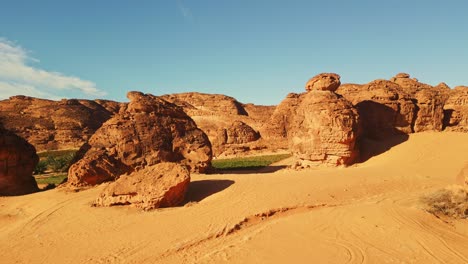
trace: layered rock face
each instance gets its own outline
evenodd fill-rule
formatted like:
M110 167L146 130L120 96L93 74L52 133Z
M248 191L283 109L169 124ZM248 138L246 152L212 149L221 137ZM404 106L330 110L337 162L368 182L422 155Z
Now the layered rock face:
M105 188L97 199L94 205L101 206L130 205L145 210L149 210L164 207L171 207L180 205L184 200L185 195L188 189L190 181L190 173L185 167L175 163L159 163L128 175L124 175L114 182Z
M337 93L341 94L355 106L359 114L364 136L370 138L379 140L384 139L390 136L400 134L407 134L413 132L413 125L416 118L417 108L410 95L404 92L399 85L393 82L385 80L375 80L365 85L349 84L344 84L338 88Z
M198 128L193 120L183 112L181 108L158 97L138 92L128 92L127 97L131 100L128 104L121 108L120 112L103 124L79 152L80 159L70 167L68 183L75 186L88 185L93 185L108 181L114 180L123 174L129 173L163 162L175 162L187 166L192 172L204 172L210 168L212 156L211 144L205 133Z
M417 79L411 79L409 74L398 74L390 80L399 85L401 89L410 95L417 106L416 118L414 124L413 132L432 131L441 131L443 128L443 124L444 114L443 107L447 98L448 89L447 91L448 86L444 84L440 84L435 87L419 82Z
M268 128L266 133L267 137L281 144L282 143L287 145L287 137L291 122L296 113L297 108L301 102L303 94L290 93L276 108L268 121L267 126Z
M0 196L20 195L27 194L38 191L38 187L32 173L38 161L38 157L35 148L25 140L11 132L4 129L0 125Z
M313 164L325 164L334 166L352 164L358 157L358 149L356 145L356 141L359 134L358 113L351 103L342 97L332 91L337 88L329 84L327 76L322 82L316 81L312 89L301 97L300 102L295 111L296 112L289 127L288 136L290 149L295 156L302 160L308 161ZM311 89L308 82L305 89ZM323 75L317 75L313 80L321 77ZM321 82L324 85L316 85ZM335 82L339 82L339 77Z
M224 115L242 115L247 116L248 114L242 104L235 99L231 97L223 95L217 94L206 94L194 92L190 93L185 93L165 95L161 96L164 100L173 103L182 107L186 113L190 116L196 116L215 115L219 116Z
M406 134L425 131L441 131L444 127L443 123L444 117L444 105L450 92L450 88L446 84L442 83L435 87L422 83L415 79L411 79L409 74L403 73L398 74L389 81L385 80L376 80L364 85L350 84L341 85L337 90L337 92L353 103L358 110L362 121L363 130L366 137L376 139L384 139L390 136L400 134Z
M248 155L261 150L267 149L273 145L264 141L264 135L268 134L268 130L266 125L267 121L271 116L275 108L274 106L261 106L250 104L243 104L228 96L214 94L192 93L183 93L179 94L163 95L162 98L183 108L186 113L196 122L197 126L207 134L213 146L213 151L215 156ZM243 132L235 127L242 123L240 128Z
M468 86L458 86L449 92L449 97L444 106L444 122L445 130L449 131L468 132Z
M7 100L0 101L0 120L3 124L5 128L22 137L35 146L37 151L80 148L91 137L94 132L120 108L120 103L102 100L91 101L87 100L76 100L76 99L56 101L46 100L23 96L14 96Z

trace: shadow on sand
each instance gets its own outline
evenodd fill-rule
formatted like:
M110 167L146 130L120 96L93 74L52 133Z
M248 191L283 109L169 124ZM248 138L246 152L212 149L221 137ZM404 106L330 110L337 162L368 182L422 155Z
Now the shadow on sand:
M409 136L405 134L399 135L392 136L384 140L376 140L365 138L361 139L360 146L360 161L357 163L362 163L366 161L375 156L377 156L389 150L393 147L402 143L408 140Z
M199 202L208 197L212 195L222 191L226 189L236 182L229 180L200 180L198 181L194 181L190 183L188 191L186 195L184 204L192 202Z

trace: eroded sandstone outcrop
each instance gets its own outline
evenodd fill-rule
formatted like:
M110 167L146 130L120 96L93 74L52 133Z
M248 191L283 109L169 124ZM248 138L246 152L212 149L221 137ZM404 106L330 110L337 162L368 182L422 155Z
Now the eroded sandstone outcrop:
M275 108L274 106L265 106L250 104L243 104L231 97L223 95L198 93L182 93L178 94L163 95L162 98L183 108L186 113L195 121L198 127L206 133L212 143L213 152L215 156L238 156L247 155L268 149L275 150L277 146L265 141L264 135L268 136L268 132L267 121L271 116ZM250 127L249 132L245 134L234 135L233 133L237 133L233 122L238 124L242 123L246 126Z
M133 172L163 162L175 162L187 166L192 172L205 172L210 168L212 156L211 144L204 132L197 128L195 123L181 108L158 97L138 92L130 92L126 95L131 101L121 108L120 112L103 124L90 139L88 143L83 146L78 155L80 159L70 167L68 180L70 185L78 186L85 185L93 185L117 179L120 175Z
M449 131L468 132L468 86L458 86L449 92L449 97L444 106L444 122L445 130Z
M92 101L88 100L64 99L60 101L55 101L23 96L14 96L9 99L0 101L0 120L3 124L5 128L24 138L35 147L37 151L65 149L76 149L82 146L106 120L107 120L120 108L120 103L103 100Z
M290 149L296 157L309 163L316 164L325 164L334 166L341 165L350 165L358 159L358 150L356 143L359 133L358 113L351 103L337 94L333 92L337 87L329 84L328 75L324 77L325 81L316 81L313 86L306 85L307 93L301 96L300 102L296 109L289 128L288 135ZM322 75L318 75L312 79L320 79ZM339 76L335 82L339 83Z
M340 77L338 74L332 73L322 73L318 75L317 75L312 78L306 83L306 88L305 86L306 91L320 90L325 91L331 91L333 92L337 90L341 83L340 81Z
M443 124L444 114L443 107L448 96L447 84L440 84L435 87L420 82L416 79L411 79L409 74L399 74L390 80L401 86L401 90L409 94L417 106L417 111L413 128L414 132L431 131L441 131L443 128Z
M289 93L283 101L278 105L273 113L267 123L268 128L265 134L274 141L281 144L282 143L287 145L287 137L293 117L295 116L297 108L299 105L304 94L304 93L300 94L294 93Z
M373 139L381 140L394 135L412 133L417 111L417 107L410 95L404 92L399 85L393 82L385 80L376 80L364 85L352 84L346 84L342 85L338 88L337 93L343 96L355 106L359 114L363 132L363 136Z
M32 193L39 190L36 182L32 174L35 167L38 162L38 157L35 148L24 139L5 129L0 126L0 196L20 195Z
M218 137L219 144L242 144L252 142L257 140L260 138L260 134L252 128L243 122L239 121L234 121L229 127L220 129Z
M130 205L145 210L149 210L164 207L171 207L180 205L183 202L190 183L190 174L186 167L175 163L161 163L145 168L129 175L124 175L114 182L107 186L105 188L95 202L94 206L105 206Z

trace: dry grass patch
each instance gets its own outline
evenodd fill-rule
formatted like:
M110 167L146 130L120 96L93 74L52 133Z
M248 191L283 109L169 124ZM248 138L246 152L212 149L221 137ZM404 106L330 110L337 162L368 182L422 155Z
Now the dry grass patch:
M461 219L468 219L468 186L462 187L464 186L454 185L438 191L422 198L422 202L425 204L427 211L439 217L444 216L452 218Z

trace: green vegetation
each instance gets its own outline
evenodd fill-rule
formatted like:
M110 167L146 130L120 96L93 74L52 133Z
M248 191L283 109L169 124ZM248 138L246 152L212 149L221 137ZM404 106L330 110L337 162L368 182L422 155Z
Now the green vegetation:
M40 184L50 184L57 185L63 182L67 177L67 173L62 173L60 174L47 175L35 176L35 178L37 183Z
M50 151L38 153L40 159L33 173L37 175L39 174L50 173L62 173L67 171L73 160L77 151L75 150L61 150L57 151Z
M274 155L254 156L237 158L225 159L218 159L212 161L212 165L215 169L222 170L245 170L258 169L266 167L274 163L282 160L287 158L291 156L290 154L278 154Z
M38 153L40 159L34 170L35 179L38 184L43 185L47 185L44 190L53 188L57 185L63 182L67 177L67 171L76 155L77 150L60 150L58 151L50 151Z

